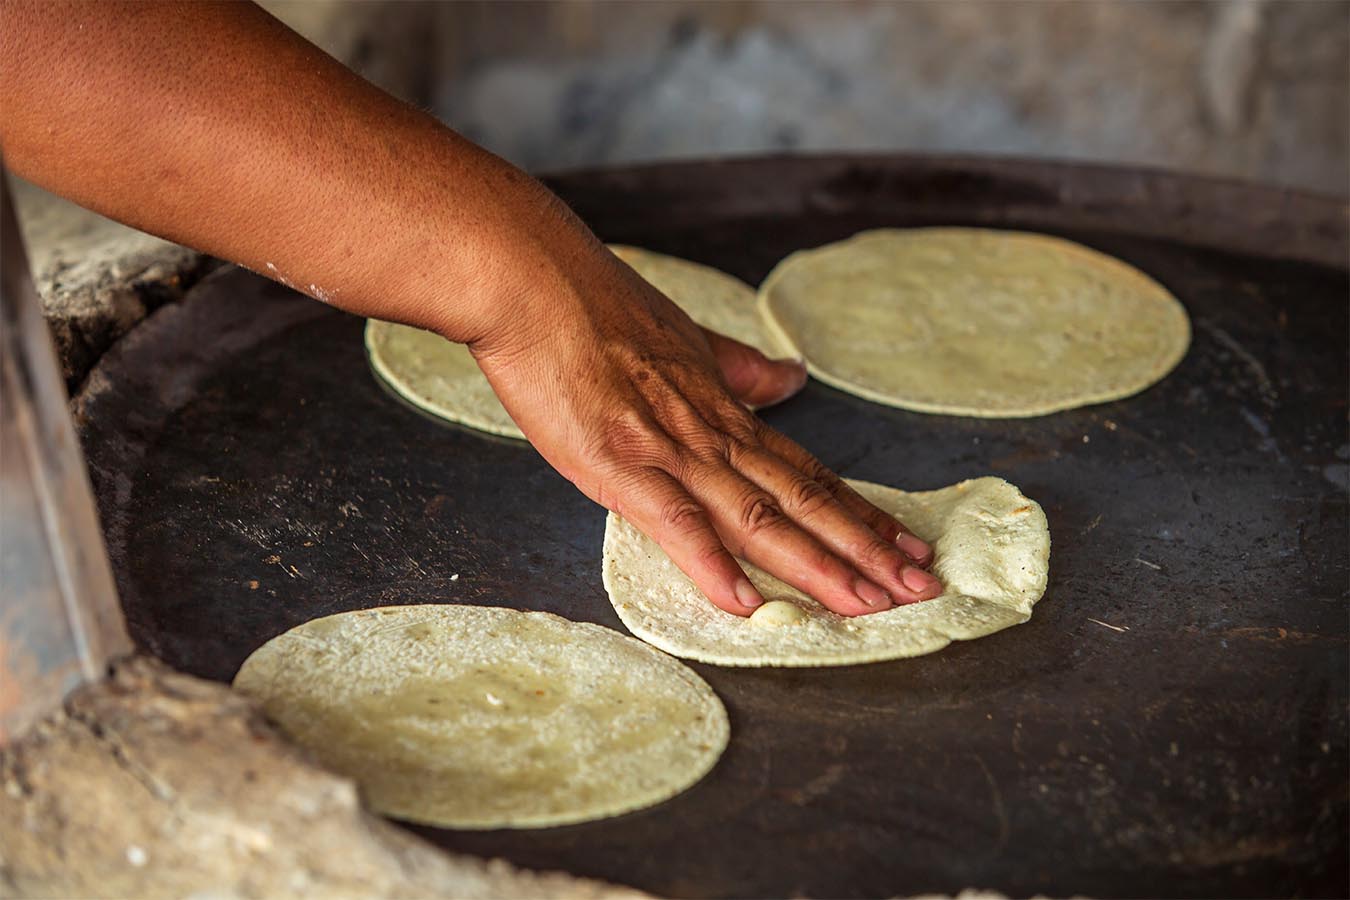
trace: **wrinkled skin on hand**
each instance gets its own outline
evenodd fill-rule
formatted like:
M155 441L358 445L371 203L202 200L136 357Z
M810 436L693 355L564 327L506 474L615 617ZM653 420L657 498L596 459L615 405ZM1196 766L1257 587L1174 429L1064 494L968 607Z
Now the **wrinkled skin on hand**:
M23 176L113 218L295 284L349 312L428 328L469 345L510 413L546 459L590 496L653 536L717 606L744 616L762 601L734 559L743 557L847 616L936 596L942 588L924 569L932 550L855 494L800 447L768 428L737 401L766 404L799 389L806 375L797 364L769 362L750 348L707 334L609 252L561 201L528 175L451 131L428 115L374 88L255 6L244 4L10 2L0 4L0 52L7 65L0 89L6 163Z
M763 602L735 558L746 559L845 616L866 614L939 596L942 585L923 568L932 562L932 549L889 515L872 506L802 448L761 421L742 404L768 405L799 391L807 376L799 362L771 362L756 350L705 330L595 241L538 267L532 287L521 295L521 311L501 317L512 325L471 343L476 357L510 414L546 459L589 497L627 519L655 539L716 606L732 614L747 616Z

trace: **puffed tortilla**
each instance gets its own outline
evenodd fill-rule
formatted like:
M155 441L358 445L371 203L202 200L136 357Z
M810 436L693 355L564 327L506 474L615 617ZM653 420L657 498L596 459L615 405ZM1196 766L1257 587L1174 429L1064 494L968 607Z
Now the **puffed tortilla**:
M498 435L522 439L523 435L496 396L467 348L422 329L371 319L365 329L365 342L371 365L385 383L406 400L432 415ZM634 247L610 245L610 250L685 311L698 324L755 347L774 358L785 355L784 346L771 334L759 313L754 289L732 276L707 266Z
M608 515L601 568L604 584L618 616L634 635L673 655L719 665L803 667L857 664L917 656L937 651L954 640L976 639L1028 620L1048 581L1050 540L1047 520L1040 506L1003 479L985 476L929 492L911 493L863 481L849 481L868 500L892 514L935 547L932 570L946 588L939 598L857 618L838 616L808 596L750 564L741 563L766 602L747 619L717 609L650 538L615 514Z
M1130 265L1078 244L1046 235L972 228L922 228L869 230L843 241L795 253L778 264L759 289L760 309L780 339L805 359L811 374L828 384L870 400L915 411L982 417L1028 417L1121 398L1144 390L1164 378L1185 356L1192 332L1184 307L1166 288Z
M709 686L686 666L645 644L610 629L541 613L488 607L429 605L367 609L309 621L269 641L245 660L233 687L261 702L267 715L293 740L312 751L324 765L356 781L368 806L390 817L442 827L473 829L551 826L604 818L659 803L692 786L711 769L727 745L730 727L724 707Z

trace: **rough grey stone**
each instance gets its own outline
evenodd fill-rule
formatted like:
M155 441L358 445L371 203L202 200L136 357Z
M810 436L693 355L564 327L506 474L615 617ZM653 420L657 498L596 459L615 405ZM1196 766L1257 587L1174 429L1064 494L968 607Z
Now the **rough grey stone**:
M68 391L74 392L102 353L156 307L179 298L214 264L207 256L114 222L15 178L15 203L29 256L30 267L57 349Z
M246 700L220 685L175 673L147 658L134 658L118 665L109 681L77 690L64 707L0 753L0 897L198 897L231 898L314 897L637 898L637 892L556 873L530 873L501 862L450 855L361 810L353 783L318 768L274 732Z

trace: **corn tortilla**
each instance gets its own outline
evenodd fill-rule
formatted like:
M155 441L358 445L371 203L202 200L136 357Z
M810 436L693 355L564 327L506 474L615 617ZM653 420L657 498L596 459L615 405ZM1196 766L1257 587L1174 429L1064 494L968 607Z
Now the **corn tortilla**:
M1164 378L1185 356L1192 332L1184 307L1167 289L1132 266L1076 243L1039 234L967 228L869 230L841 242L795 253L778 264L759 289L760 309L780 340L804 357L811 374L827 384L875 402L921 412L1000 418L1035 416L1135 395Z
M717 609L650 538L612 512L607 521L602 564L603 581L617 614L633 634L674 655L719 665L804 667L858 664L916 656L937 651L954 640L971 640L1026 621L1048 582L1050 539L1047 521L1041 507L1003 479L984 476L935 491L911 493L862 481L849 482L867 499L892 514L935 547L934 572L946 589L935 599L855 618L840 617L803 593L750 564L741 563L766 602L747 619Z
M472 606L425 605L369 609L312 620L276 637L251 654L235 678L234 688L259 701L270 718L293 740L312 751L324 765L356 781L369 808L395 818L443 827L473 829L542 827L604 818L659 803L690 787L711 769L727 744L730 729L724 707L708 685L686 666L641 642L594 624L575 623L547 613Z

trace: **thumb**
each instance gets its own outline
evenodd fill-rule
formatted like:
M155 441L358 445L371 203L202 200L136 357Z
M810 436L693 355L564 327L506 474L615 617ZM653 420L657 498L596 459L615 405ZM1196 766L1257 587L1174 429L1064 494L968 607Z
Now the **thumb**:
M770 360L757 349L715 332L703 329L725 379L733 394L742 402L755 407L762 407L781 402L799 391L806 384L807 372L803 363L791 360Z

